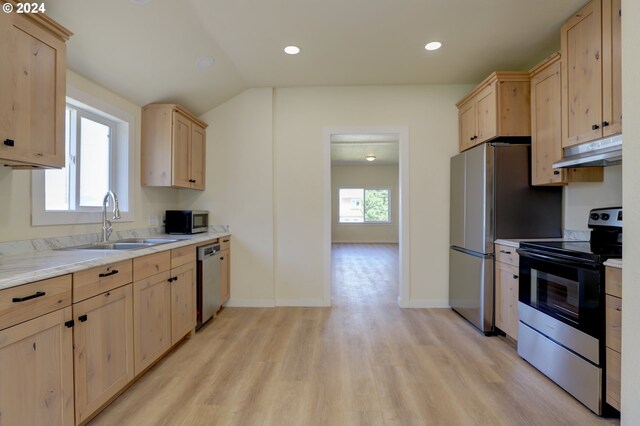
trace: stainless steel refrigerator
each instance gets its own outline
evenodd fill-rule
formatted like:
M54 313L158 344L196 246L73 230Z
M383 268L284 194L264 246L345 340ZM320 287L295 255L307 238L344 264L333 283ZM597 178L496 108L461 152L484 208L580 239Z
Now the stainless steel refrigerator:
M497 142L479 145L451 158L450 239L449 264L449 298L451 307L487 335L494 331L494 239L505 239L562 237L562 189L558 187L531 187L530 182L531 171L530 148L529 144L510 144Z

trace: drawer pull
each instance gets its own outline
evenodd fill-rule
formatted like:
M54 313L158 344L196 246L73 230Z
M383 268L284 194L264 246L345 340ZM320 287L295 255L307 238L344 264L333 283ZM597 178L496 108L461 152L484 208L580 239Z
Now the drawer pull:
M4 141L4 145L12 147L15 145L15 141L11 139L7 139Z
M172 277L167 280L170 283L174 281L177 281L178 279L177 275L176 277Z
M514 274L513 277L513 279L518 279L519 277L519 276Z
M559 175L560 173L560 171L558 170L556 170L552 173L555 175Z
M192 183L196 183L196 180L194 179L189 179L189 182Z
M223 259L224 261L224 257L220 257L221 262Z
M80 322L84 322L88 319L86 314L83 315L78 317L78 319Z
M622 311L622 306L621 306L616 309L616 310L620 312Z
M510 251L504 250L500 250L500 253L507 254L512 254L512 252Z
M14 303L18 303L22 302L36 298L44 296L47 293L39 291L34 294L29 296L21 297L17 297L12 299L13 304Z
M111 276L116 274L120 271L116 270L112 270L111 272L105 273L101 273L100 272L99 277L102 277L100 278Z

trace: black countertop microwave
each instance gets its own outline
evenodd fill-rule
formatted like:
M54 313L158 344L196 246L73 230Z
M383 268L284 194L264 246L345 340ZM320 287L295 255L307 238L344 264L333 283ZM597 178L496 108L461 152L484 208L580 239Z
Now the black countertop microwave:
M209 224L209 212L200 210L167 210L165 216L165 230L167 234L192 234L204 232L207 232Z

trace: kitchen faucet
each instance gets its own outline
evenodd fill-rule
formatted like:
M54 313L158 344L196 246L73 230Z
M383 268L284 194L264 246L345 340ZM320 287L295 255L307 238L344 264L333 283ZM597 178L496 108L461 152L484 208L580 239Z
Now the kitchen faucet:
M105 243L108 242L109 237L112 232L112 226L111 222L107 220L106 207L110 196L113 201L113 219L120 219L121 217L119 208L118 199L115 193L109 190L104 197L103 202L103 222L102 231L101 242Z

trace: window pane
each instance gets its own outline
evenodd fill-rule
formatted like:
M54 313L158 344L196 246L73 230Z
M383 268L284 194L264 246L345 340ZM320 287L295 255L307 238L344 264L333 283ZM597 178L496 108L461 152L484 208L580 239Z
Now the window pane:
M385 189L369 189L365 191L365 216L364 218L365 222L389 222L389 191Z
M45 211L65 211L69 210L69 158L70 136L71 110L66 107L65 116L65 150L66 168L58 169L45 170Z
M339 223L360 223L364 222L364 190L360 188L361 189L339 189Z
M87 118L81 117L80 134L80 205L86 207L100 207L104 196L109 189L109 174L110 166L109 162L110 154L110 127Z

